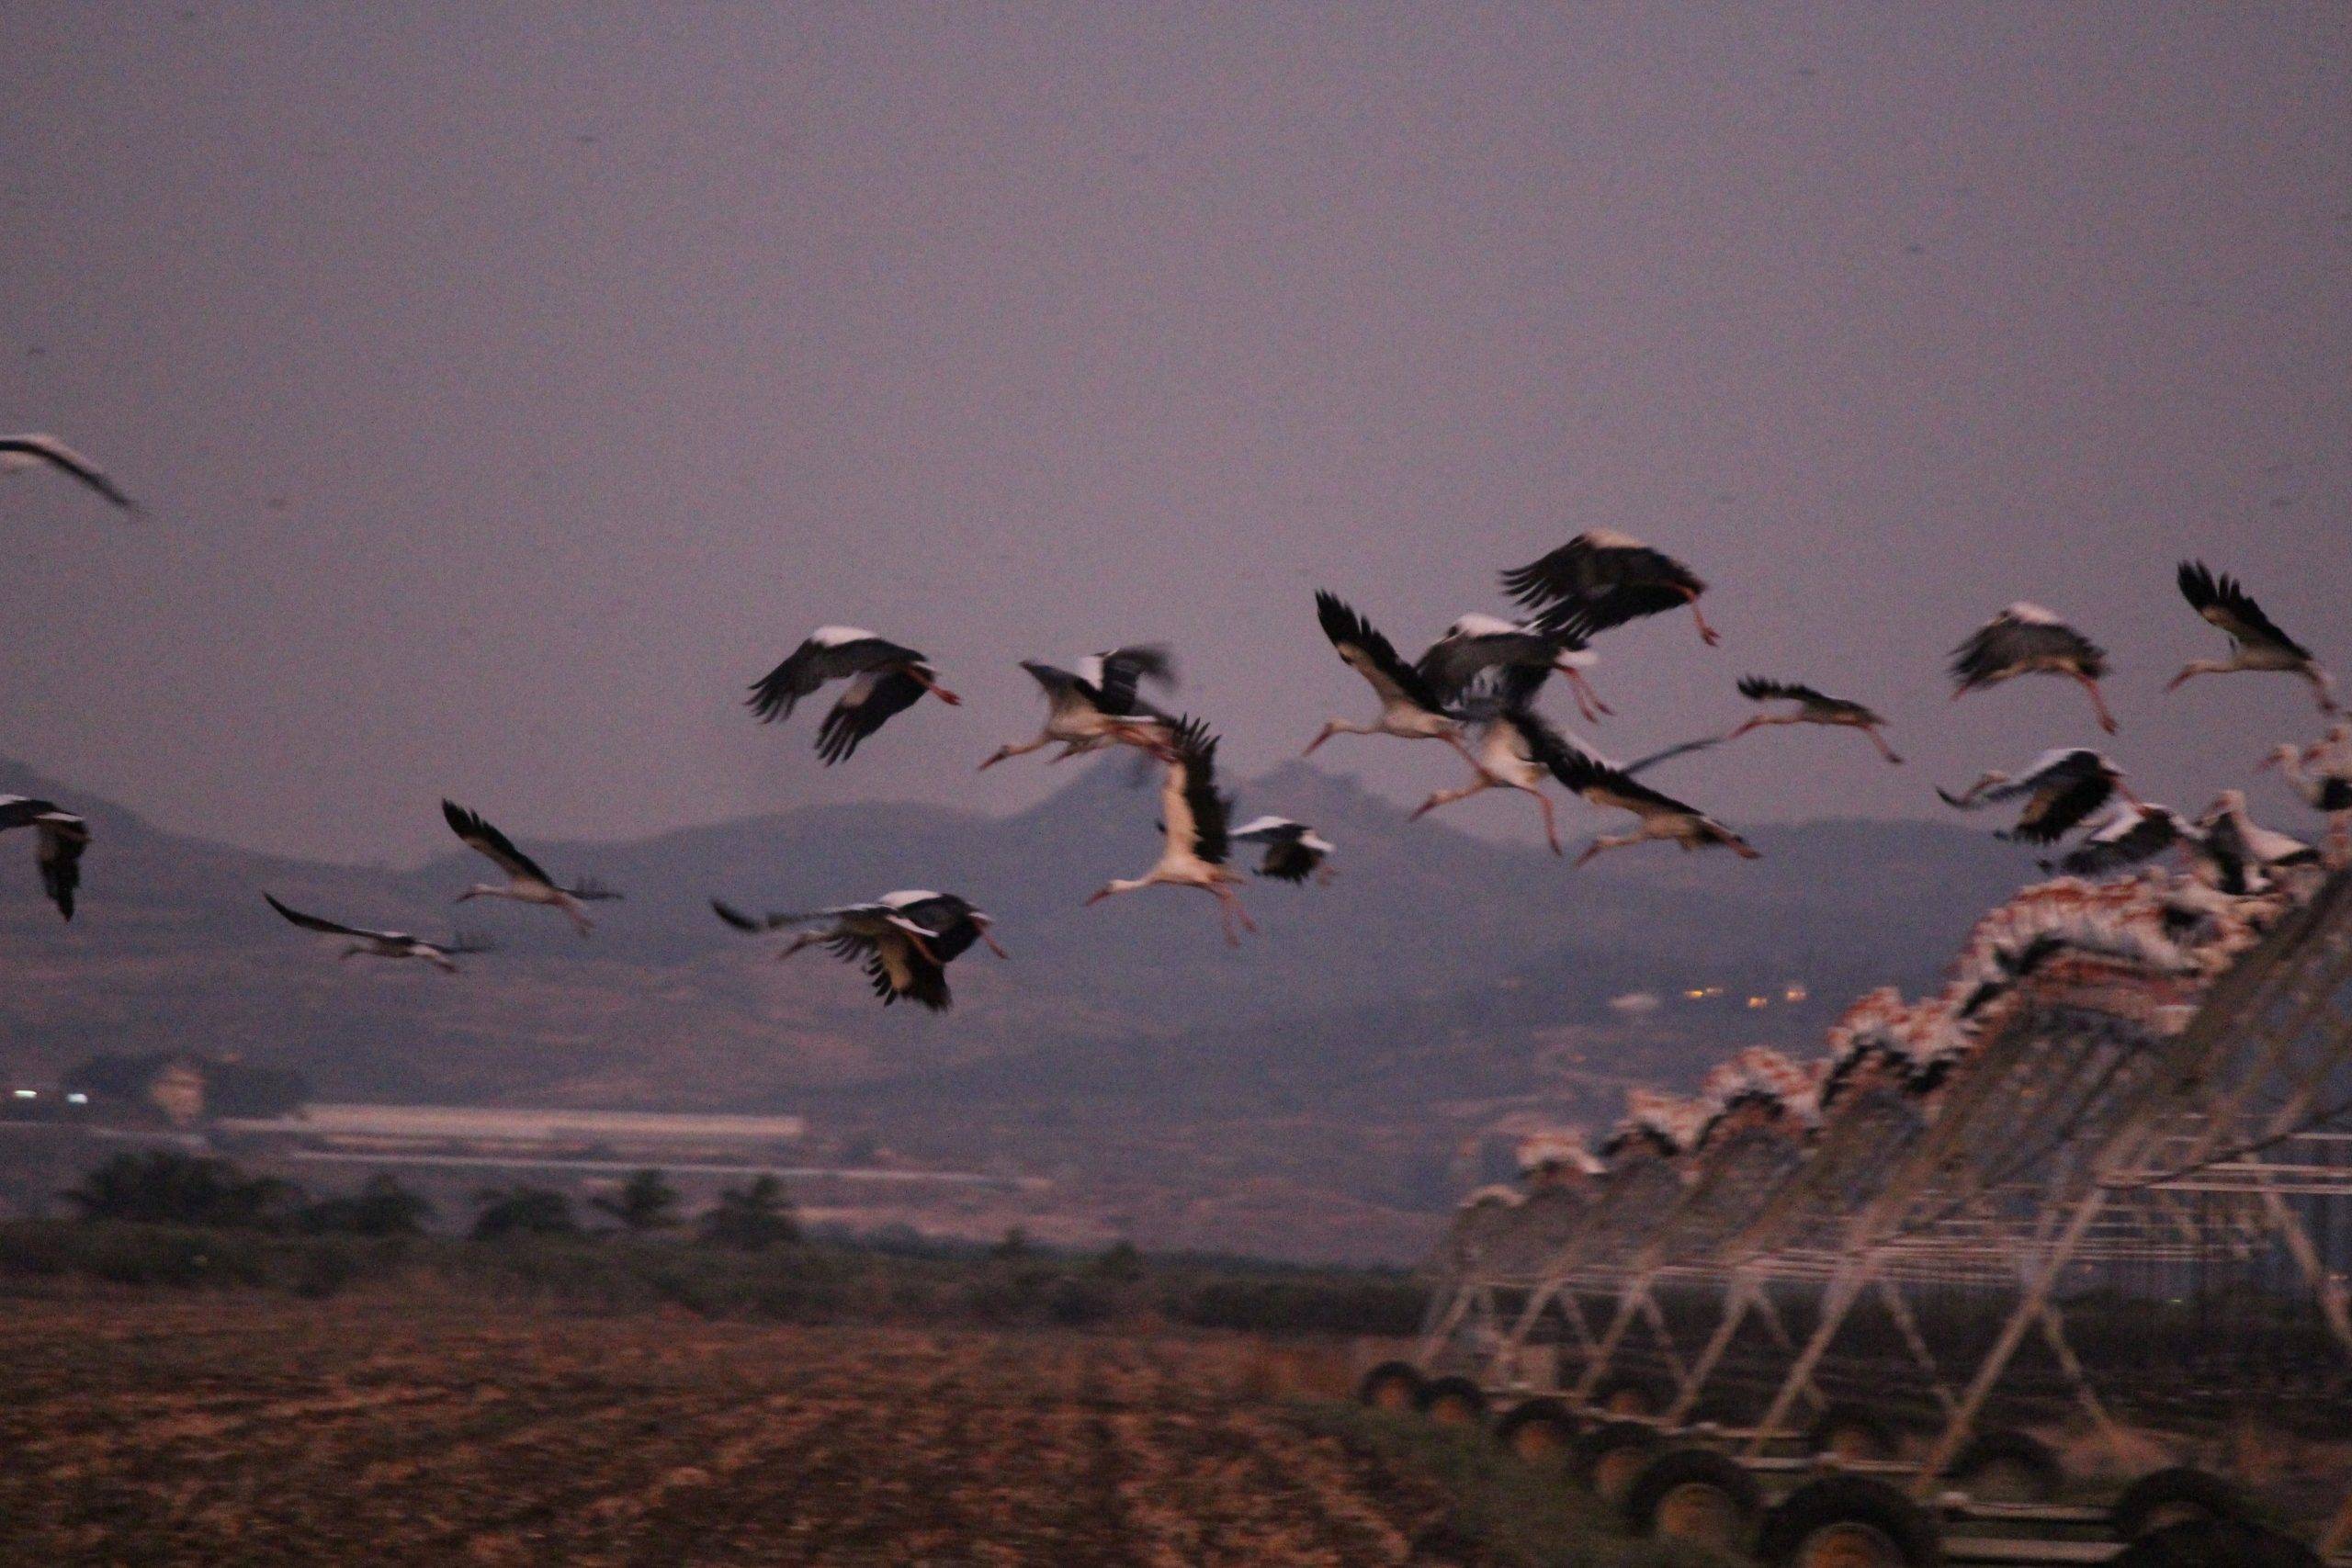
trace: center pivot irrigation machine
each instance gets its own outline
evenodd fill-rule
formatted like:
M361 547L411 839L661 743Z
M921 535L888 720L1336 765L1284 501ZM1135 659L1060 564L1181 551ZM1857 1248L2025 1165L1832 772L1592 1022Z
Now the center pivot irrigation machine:
M1447 1237L1417 1358L1374 1369L1363 1397L1442 1420L1482 1423L1531 1461L1566 1456L1636 1529L1751 1551L1772 1563L2305 1563L2352 1557L2352 873L2229 896L2188 877L2154 872L2100 887L2066 878L2029 889L1980 923L1943 993L1914 1007L1881 991L1850 1009L1811 1068L1755 1049L1718 1070L1700 1103L1638 1095L1632 1118L1593 1154L1555 1149L1521 1184L1476 1194Z

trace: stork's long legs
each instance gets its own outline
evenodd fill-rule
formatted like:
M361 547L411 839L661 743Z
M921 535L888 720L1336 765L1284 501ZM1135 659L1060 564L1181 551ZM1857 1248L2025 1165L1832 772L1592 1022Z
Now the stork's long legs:
M1647 835L1640 832L1621 835L1598 837L1590 843L1575 863L1576 867L1582 867L1605 851L1634 846L1645 840Z
M1893 750L1876 726L1866 725L1860 727L1889 763L1900 765L1904 759Z
M1557 828L1555 811L1551 799L1539 787L1525 790L1534 797L1540 808L1549 846L1555 856L1564 855L1564 850Z
M1710 647L1718 646L1721 636L1707 622L1698 602L1699 595L1696 591L1682 589L1703 643Z
M1033 752L1053 743L1050 736L1041 735L1033 741L1018 744L1009 743L1001 747L979 764L977 771L983 772L1001 761Z
M961 705L962 698L937 682L935 678L922 670L910 666L899 666L902 671L937 698L949 705Z
M1443 789L1434 792L1408 816L1408 820L1417 819L1432 809L1465 799L1496 786L1496 781L1482 773L1470 784L1456 789Z
M1204 885L1204 890L1210 893L1218 900L1221 929L1228 945L1238 947L1241 944L1234 926L1237 918L1241 928L1254 934L1258 929L1236 896L1221 881Z
M1600 716L1613 715L1614 710L1602 701L1582 671L1571 665L1563 664L1556 667L1564 676L1580 713L1587 722L1597 722Z
M2101 728L2110 735L2117 733L2120 727L2106 706L2098 680L2076 672L2074 676L2086 689Z

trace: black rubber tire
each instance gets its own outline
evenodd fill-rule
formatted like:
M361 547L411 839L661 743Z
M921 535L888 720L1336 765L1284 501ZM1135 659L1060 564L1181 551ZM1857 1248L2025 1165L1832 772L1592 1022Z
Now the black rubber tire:
M1660 1505L1679 1489L1696 1485L1711 1487L1721 1493L1736 1517L1736 1539L1706 1543L1739 1552L1752 1542L1764 1512L1764 1498L1755 1477L1727 1455L1708 1448L1682 1447L1664 1451L1639 1474L1621 1504L1620 1514L1631 1532L1647 1538L1660 1535Z
M1494 1437L1503 1447L1529 1462L1545 1462L1542 1455L1520 1448L1532 1429L1541 1428L1556 1450L1556 1458L1564 1461L1573 1456L1584 1426L1566 1405L1552 1397L1536 1397L1521 1401L1499 1417L1494 1425Z
M1871 1409L1856 1404L1839 1403L1831 1404L1815 1421L1805 1435L1805 1450L1817 1455L1831 1453L1838 1433L1859 1433L1873 1450L1866 1457L1882 1460L1894 1458L1899 1450L1894 1429Z
M1660 1414L1672 1404L1673 1393L1657 1380L1632 1373L1620 1373L1605 1378L1596 1388L1589 1403L1591 1412L1604 1417L1639 1414L1643 1415ZM1639 1402L1633 1406L1620 1406L1621 1399Z
M1457 1424L1468 1427L1484 1427L1488 1404L1483 1390L1470 1378L1449 1375L1423 1382L1416 1395L1416 1407L1424 1416L1441 1424Z
M1867 1527L1886 1539L1908 1568L1931 1568L1941 1562L1939 1534L1931 1517L1898 1490L1871 1477L1846 1475L1826 1477L1805 1484L1767 1515L1758 1540L1758 1556L1772 1568L1789 1568L1813 1534L1842 1523Z
M2109 1561L2109 1568L2324 1568L2323 1560L2314 1552L2290 1538L2240 1521L2211 1519L2173 1524L2142 1537Z
M1966 1444L1945 1470L1941 1478L1947 1485L1969 1493L1971 1480L1997 1467L2008 1467L2025 1481L2026 1495L2007 1500L2047 1503L2056 1499L2064 1486L2064 1466L2052 1448L2025 1433L2012 1429L1997 1428L1982 1433Z
M1666 1443L1657 1430L1634 1421L1611 1421L1591 1427L1579 1438L1574 1456L1574 1473L1587 1487L1611 1505L1620 1504L1628 1494L1640 1471Z
M2184 1465L2151 1472L2129 1485L2109 1512L2110 1524L2117 1537L2130 1542L2167 1526L2194 1520L2178 1517L2178 1510L2190 1510L2206 1519L2250 1523L2250 1507L2244 1495L2233 1484L2208 1472Z
M1424 1381L1418 1368L1407 1361L1393 1359L1377 1364L1365 1373L1357 1385L1356 1398L1359 1404L1371 1407L1395 1410L1418 1409ZM1392 1389L1401 1389L1405 1397L1394 1402L1382 1396Z

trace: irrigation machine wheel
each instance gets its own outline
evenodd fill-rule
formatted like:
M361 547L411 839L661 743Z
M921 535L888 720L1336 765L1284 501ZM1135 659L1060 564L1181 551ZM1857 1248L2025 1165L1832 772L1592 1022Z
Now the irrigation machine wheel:
M2176 1525L2215 1521L2250 1523L2250 1508L2243 1494L2234 1485L2210 1472L2186 1465L2154 1472L2131 1483L2111 1508L2109 1517L2116 1536L2130 1542Z
M1415 1398L1416 1408L1426 1417L1436 1425L1476 1427L1484 1425L1487 1413L1487 1397L1477 1383L1466 1377L1449 1375L1422 1383Z
M1393 1359L1377 1364L1363 1375L1357 1387L1357 1401L1363 1405L1387 1413L1401 1414L1417 1409L1424 1380L1417 1368L1408 1361Z
M1561 1401L1546 1396L1522 1400L1495 1422L1494 1437L1508 1450L1526 1462L1543 1465L1563 1464L1572 1454L1582 1429L1580 1422Z
M1619 1373L1602 1380L1595 1390L1589 1404L1596 1412L1612 1417L1660 1414L1672 1403L1672 1392L1657 1380L1632 1373Z
M2109 1568L2324 1568L2321 1557L2292 1539L2235 1520L2202 1519L2172 1524L2144 1535L2109 1561Z
M1598 1496L1611 1506L1621 1506L1645 1466L1665 1444L1660 1435L1651 1427L1634 1421L1611 1421L1588 1430L1578 1439L1575 1458L1575 1472Z
M1874 1412L1863 1405L1843 1402L1832 1404L1817 1417L1806 1434L1805 1446L1810 1453L1844 1460L1891 1460L1897 1454L1897 1441L1893 1428Z
M1663 1452L1642 1471L1624 1496L1621 1512L1629 1529L1639 1535L1698 1544L1730 1554L1743 1553L1754 1538L1764 1509L1762 1494L1755 1478L1736 1461L1713 1449L1686 1447Z
M1936 1527L1928 1516L1896 1489L1867 1476L1834 1476L1813 1482L1792 1494L1767 1516L1758 1539L1758 1555L1773 1568L1927 1568L1942 1561Z
M1982 1433L1968 1442L1943 1472L1944 1482L1978 1501L2007 1503L2046 1503L2056 1499L2064 1481L2063 1465L2052 1449L2029 1435L2013 1429L1995 1429Z

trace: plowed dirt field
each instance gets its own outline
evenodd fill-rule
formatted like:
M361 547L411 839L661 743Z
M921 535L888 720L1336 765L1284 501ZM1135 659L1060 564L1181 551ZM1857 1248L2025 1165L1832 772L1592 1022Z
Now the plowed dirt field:
M1343 1392L1345 1366L1241 1340L768 1327L668 1319L517 1314L459 1304L192 1299L10 1302L0 1321L0 1561L12 1563L943 1564L1372 1564L1407 1562L1408 1538L1446 1510L1434 1483L1293 1425L1277 1393Z

